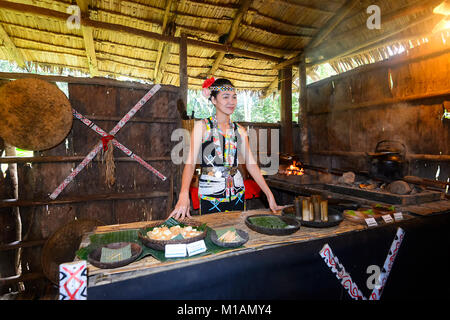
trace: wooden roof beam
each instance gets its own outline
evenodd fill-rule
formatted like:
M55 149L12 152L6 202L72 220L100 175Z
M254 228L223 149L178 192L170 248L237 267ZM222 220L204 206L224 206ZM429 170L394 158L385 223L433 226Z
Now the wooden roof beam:
M155 83L161 83L161 80L166 69L167 62L169 61L173 44L174 43L163 43L162 48L160 60L158 69L155 75L155 80L154 78ZM171 23L169 28L167 31L168 35L174 35L176 31L176 26L172 23ZM156 72L156 67L155 70Z
M402 7L387 14L382 16L382 20L383 24L385 24L396 20L413 14L422 13L427 10L431 10L435 6L443 0L429 0L424 2L418 3L417 2L411 5L407 5ZM316 47L314 51L314 57L320 57L324 51L332 45L338 43L346 38L351 37L354 33L363 28L366 28L366 22L356 27L342 33L340 33L334 37L332 43L326 43L328 44Z
M435 19L441 18L437 15L434 15L432 12L419 18L414 19L411 23L401 28L395 30L391 32L379 35L366 40L349 49L344 50L341 52L332 56L327 57L323 59L310 62L309 65L312 66L338 59L345 56L354 55L358 54L362 50L366 50L367 47L372 46L396 35L422 23Z
M95 46L93 36L93 28L88 26L81 26L85 47L88 64L89 70L92 77L98 76L98 65L95 50ZM88 18L89 16L89 0L75 0L81 12L81 16Z
M351 11L358 3L359 5L360 0L348 0L338 11L325 25L315 36L308 44L305 50L305 52L309 51L313 48L319 45L340 23Z
M154 78L157 83L160 81L156 80L157 79L158 79L159 68L160 68L161 57L165 47L166 47L166 43L162 42L159 42L158 51L155 67L154 74ZM173 0L167 0L166 2L166 6L163 19L162 28L162 34L165 34L166 32L168 22L172 4Z
M339 10L325 25L315 36L308 44L303 51L296 56L290 59L284 61L273 67L278 70L290 65L300 63L303 52L307 55L311 50L322 42L339 24L345 17L354 7L360 0L348 0Z
M232 43L237 35L239 26L244 16L247 12L253 0L243 0L240 7L234 18L229 31L228 36L224 44L231 47ZM223 59L225 55L225 52L219 52L217 57L213 65L208 73L208 77L214 75Z
M138 29L122 25L91 20L92 19L86 18L81 20L81 25L90 26L94 28L116 32L121 32L144 37L151 39L179 44L180 42L180 37L167 36L152 32ZM238 55L261 60L279 63L283 61L281 58L237 48L227 46L212 42L201 41L193 39L187 39L187 44L193 46L209 49L221 52L232 53ZM1 0L0 1L0 8L7 10L38 15L65 21L71 16L66 13L35 6Z
M323 14L327 14L331 15L335 13L333 11L317 7L313 5L308 5L296 2L292 0L278 0L278 1L286 4L292 6L302 9L305 9L322 13Z
M26 64L25 61L26 61L21 51L17 48L12 40L4 29L0 23L0 39L3 43L4 47L5 47L10 60L15 61L20 68L26 68Z
M300 63L303 54L307 55L310 50L321 43L339 24L347 15L361 0L348 0L328 22L324 26L314 37L308 44L303 51L296 56L290 59L284 61L274 66L274 70L275 69L279 70L291 65ZM265 89L265 96L269 93L274 90L273 83Z

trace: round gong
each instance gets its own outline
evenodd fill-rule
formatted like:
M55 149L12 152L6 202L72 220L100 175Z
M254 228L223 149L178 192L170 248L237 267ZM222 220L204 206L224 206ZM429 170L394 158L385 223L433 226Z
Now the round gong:
M0 87L0 136L9 144L25 150L32 150L36 151L49 149L59 144L67 135L71 129L73 118L70 104L65 94L55 85L42 80L29 78L12 81Z

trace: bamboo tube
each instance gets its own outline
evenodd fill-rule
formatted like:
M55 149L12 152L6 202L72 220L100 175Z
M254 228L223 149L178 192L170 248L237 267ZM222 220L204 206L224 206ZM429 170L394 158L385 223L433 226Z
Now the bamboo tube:
M328 200L322 200L320 201L320 205L321 221L324 222L328 222Z
M305 221L310 221L310 198L306 197L305 196L302 200L302 220Z
M309 220L307 221L314 221L314 207L312 201L310 201L309 204Z
M321 199L320 195L314 195L310 198L312 198L313 210L313 217L314 221L320 221L321 219L320 203Z
M295 216L298 217L302 217L302 197L295 197L294 201L295 211Z

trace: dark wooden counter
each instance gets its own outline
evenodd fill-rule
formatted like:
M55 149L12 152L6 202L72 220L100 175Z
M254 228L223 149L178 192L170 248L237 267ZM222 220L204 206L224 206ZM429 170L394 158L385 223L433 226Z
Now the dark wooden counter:
M194 217L214 228L233 226L243 229L249 233L250 239L244 248L186 260L171 262L160 262L151 256L119 269L98 269L88 264L89 283L87 299L324 299L345 300L350 299L347 293L319 255L324 244L328 244L366 296L371 292L365 287L369 275L366 271L369 264L382 267L398 227L405 229L405 237L383 293L383 298L389 299L416 298L450 298L450 280L446 275L450 254L450 237L447 231L450 224L449 211L425 217L405 214L405 220L388 224L382 224L374 228L353 224L345 220L339 226L327 229L316 229L304 227L292 235L280 237L263 235L248 229L243 223L246 216L268 211L256 211L221 213ZM138 228L146 222L132 224L100 227L96 232L106 232L128 228Z

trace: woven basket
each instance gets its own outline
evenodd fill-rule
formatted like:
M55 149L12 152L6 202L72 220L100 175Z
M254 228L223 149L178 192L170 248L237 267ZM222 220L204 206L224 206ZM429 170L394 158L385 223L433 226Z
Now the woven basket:
M97 220L74 220L55 231L45 243L42 251L41 260L44 275L54 284L59 284L59 265L63 263L71 262L75 259L76 252L79 248L82 238L85 233L93 231L98 226L105 224Z
M138 232L138 236L144 245L150 248L161 251L165 251L165 244L185 244L190 243L201 240L205 238L207 234L207 230L205 229L202 234L198 235L198 236L185 239L175 240L156 240L148 238L145 231L148 228L155 227L162 224L161 222L156 222L150 224L146 226ZM179 222L187 226L198 227L202 225L202 224L198 222L193 220L186 219L184 220L180 220Z
M182 127L190 132L192 132L192 131L194 127L195 120L193 119L191 120L182 120Z
M118 268L129 264L136 260L142 252L141 246L135 243L127 242L117 242L113 243L107 244L91 252L88 256L88 262L95 266L99 268L106 269ZM115 249L119 249L124 247L128 245L132 246L131 247L131 257L120 261L107 263L108 262L101 262L102 249L104 248Z

